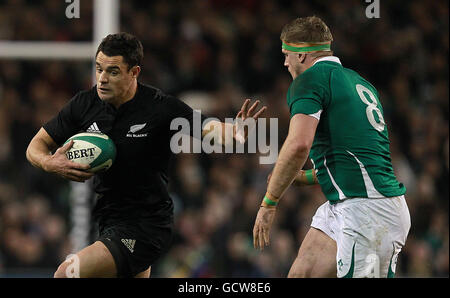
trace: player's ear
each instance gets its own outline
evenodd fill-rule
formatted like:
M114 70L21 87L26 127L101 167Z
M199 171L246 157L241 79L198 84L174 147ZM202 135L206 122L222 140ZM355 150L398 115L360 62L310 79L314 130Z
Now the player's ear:
M133 78L137 78L141 70L140 66L136 65L137 66L133 66L130 70Z
M306 59L306 54L304 53L300 53L299 55L298 53L298 58L300 63L304 63Z

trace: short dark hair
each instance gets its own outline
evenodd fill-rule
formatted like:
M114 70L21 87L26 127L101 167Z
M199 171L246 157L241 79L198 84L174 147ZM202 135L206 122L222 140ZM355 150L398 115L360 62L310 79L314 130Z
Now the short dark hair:
M291 43L312 42L310 43L319 42L329 42L333 41L333 38L329 28L327 26L319 17L313 16L309 16L311 17L298 18L285 25L282 30L280 38L282 41Z
M144 56L142 43L133 35L125 32L120 33L107 35L102 41L98 47L95 57L96 57L100 51L109 56L122 56L124 61L128 66L129 71L133 66L140 65Z

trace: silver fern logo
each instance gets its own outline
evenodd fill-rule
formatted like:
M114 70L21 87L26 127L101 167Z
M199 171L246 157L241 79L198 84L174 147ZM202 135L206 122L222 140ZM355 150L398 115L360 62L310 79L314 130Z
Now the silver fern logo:
M144 133L138 134L136 133L140 131L146 126L147 123L143 123L145 124L138 124L130 126L130 128L127 134L126 133L126 137L136 138L143 137L147 137L148 133Z

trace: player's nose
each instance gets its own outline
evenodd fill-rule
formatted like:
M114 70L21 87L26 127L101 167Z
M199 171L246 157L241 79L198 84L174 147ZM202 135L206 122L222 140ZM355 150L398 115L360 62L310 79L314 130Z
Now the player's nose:
M106 72L102 72L99 76L98 79L99 83L100 83L104 84L108 82L108 78L107 77Z

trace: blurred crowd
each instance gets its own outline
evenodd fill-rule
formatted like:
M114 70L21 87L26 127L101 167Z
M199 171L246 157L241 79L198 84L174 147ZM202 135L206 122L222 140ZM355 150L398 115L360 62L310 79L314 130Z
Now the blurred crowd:
M379 92L390 134L392 159L395 173L406 186L412 225L407 242L398 260L396 277L449 277L448 182L449 171L448 80L449 20L448 1L380 1L380 18L368 19L364 13L368 4L364 0L315 1L225 0L161 1L120 1L121 30L134 34L143 42L145 53L140 80L181 98L207 115L223 119L234 116L245 98L259 99L267 108L266 118L278 118L279 148L287 135L289 120L285 94L292 79L283 65L279 36L282 26L296 17L316 15L322 18L330 28L334 38L332 49L346 67L354 69L375 85ZM316 209L325 199L318 186L290 187L280 204L271 234L271 245L262 252L254 250L252 240L253 223L273 165L260 165L259 154L175 154L170 170L170 191L174 201L176 231L171 248L153 267L152 277L286 277ZM0 276L51 276L58 265L71 252L69 215L71 208L69 201L70 184L63 179L34 168L25 160L25 150L33 135L78 91L92 87L92 61L40 61L0 60ZM67 19L64 14L67 3L59 0L0 0L0 40L90 41L92 37L92 1L81 1L80 19Z

